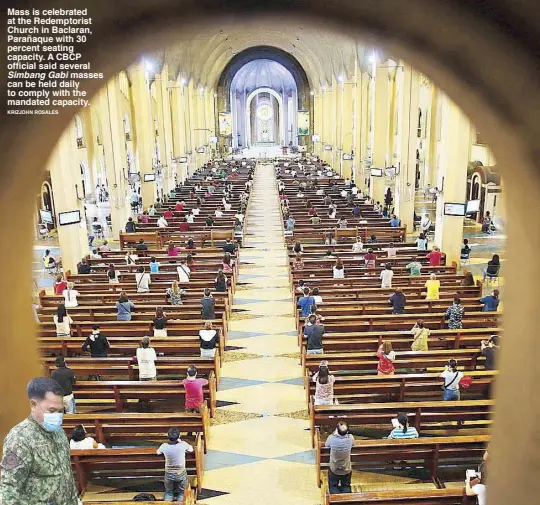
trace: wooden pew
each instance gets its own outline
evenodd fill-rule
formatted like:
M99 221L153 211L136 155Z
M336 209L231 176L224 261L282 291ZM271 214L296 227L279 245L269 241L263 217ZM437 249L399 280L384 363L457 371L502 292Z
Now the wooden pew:
M491 426L491 420L494 404L494 400L461 400L454 401L393 402L322 406L310 405L310 425L314 445L315 443L315 429L331 432L339 420L345 420L350 427L354 426L385 427L392 427L391 420L396 417L398 412L408 413L410 426L414 426L422 437L426 431L443 429L450 430L459 430L469 428L483 428ZM473 425L466 424L474 421Z
M428 490L418 489L385 491L358 493L338 494L332 494L326 493L325 505L474 505L477 501L472 497L467 497L463 488L449 488L447 489L438 489Z
M83 498L82 501L83 505L154 505L156 502L143 502L139 501L135 502L131 501L114 501L102 500L98 497L87 498ZM188 481L184 494L184 499L182 505L196 505L196 493L195 493Z
M198 413L103 413L69 414L64 415L62 426L69 438L73 429L78 425L84 425L88 435L93 437L97 442L107 445L132 445L132 440L154 442L167 436L168 429L173 426L178 427L181 433L202 433L205 454L208 446L210 420L208 408L205 402Z
M161 455L157 455L156 451L159 445L155 447L111 449L71 450L72 466L74 470L76 482L79 494L84 493L89 482L103 484L110 479L114 480L115 486L126 486L136 478L154 480L163 478L165 467L165 458ZM196 483L197 492L201 491L204 473L204 453L202 436L198 433L194 452L186 453L186 468L189 480Z
M159 247L160 242L157 230L149 230L144 232L140 231L133 233L127 233L120 231L119 234L120 248L123 249L127 244L132 243L137 243L141 239L150 244L155 244Z
M183 409L185 402L185 392L182 380L159 380L157 381L77 381L73 388L78 408L85 410L99 407L100 411L105 407L113 409L118 413L123 413L134 400L142 400L147 402L159 404L166 401L168 406L177 405L178 409ZM212 371L208 376L209 385L203 388L204 397L208 404L210 417L214 416L216 405L216 381L215 376Z
M429 437L405 440L357 440L351 452L351 459L353 470L375 470L391 468L395 466L395 461L400 461L399 465L414 468L420 468L427 471L431 480L439 487L443 486L442 481L445 469L450 469L455 472L457 467L462 469L463 480L467 469L476 467L482 462L482 458L491 437L487 435L476 435L474 436ZM322 480L322 473L328 468L330 450L323 447L324 443L317 429L315 436L316 445L317 481L320 488Z

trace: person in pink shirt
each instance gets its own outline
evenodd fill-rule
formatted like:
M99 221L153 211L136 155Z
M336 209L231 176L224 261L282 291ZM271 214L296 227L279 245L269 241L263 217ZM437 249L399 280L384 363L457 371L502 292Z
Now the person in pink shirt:
M185 203L185 201L183 200L177 203L176 203L175 207L175 211L180 212L183 210Z
M185 412L199 412L200 407L204 403L203 390L204 386L208 385L208 379L197 378L197 368L192 365L187 370L187 377L183 382L186 394L185 403Z
M171 241L169 241L167 251L168 256L178 256L179 252L180 252L180 248L175 246L173 242Z

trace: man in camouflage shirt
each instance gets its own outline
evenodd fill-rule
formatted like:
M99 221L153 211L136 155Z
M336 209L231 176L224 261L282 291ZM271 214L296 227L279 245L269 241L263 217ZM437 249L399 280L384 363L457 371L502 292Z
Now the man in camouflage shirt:
M76 489L71 468L69 442L62 428L63 406L63 390L55 381L49 378L42 377L31 380L28 385L27 391L31 406L31 413L29 417L11 429L4 441L0 483L0 504L5 505L77 505L78 501Z

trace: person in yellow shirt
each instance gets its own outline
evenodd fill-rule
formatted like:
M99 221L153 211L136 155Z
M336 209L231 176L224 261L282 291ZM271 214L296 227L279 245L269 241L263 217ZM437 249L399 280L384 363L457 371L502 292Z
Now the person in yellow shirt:
M426 300L439 300L439 296L440 282L436 277L435 273L432 273L429 280L425 283L426 290L427 288Z

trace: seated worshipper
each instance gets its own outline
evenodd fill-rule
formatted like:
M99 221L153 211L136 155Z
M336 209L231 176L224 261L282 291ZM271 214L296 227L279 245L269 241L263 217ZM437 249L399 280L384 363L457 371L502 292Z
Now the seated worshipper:
M182 297L188 292L180 288L178 280L174 280L170 288L167 288L166 297L171 305L182 305Z
M440 281L437 279L436 274L432 273L430 276L429 280L426 281L425 286L427 290L426 296L426 300L439 300Z
M364 255L364 261L367 268L374 269L376 266L376 260L377 256L374 253L372 248L368 249L368 253Z
M357 217L361 217L361 210L357 203L355 203L351 213L352 213L353 216L359 218Z
M179 266L177 267L177 271L179 278L179 282L184 283L188 283L190 282L191 270L187 264L185 259L181 259L180 262Z
M191 238L187 240L185 247L185 249L189 250L193 250L197 248L196 247L194 240Z
M168 320L166 315L164 312L162 307L158 306L156 309L155 316L152 322L154 329L154 337L167 337L167 328L166 330Z
M96 442L94 438L87 435L86 428L82 425L78 425L73 428L71 435L70 444L70 449L73 450L105 449L106 448L103 444Z
M67 282L67 288L61 293L64 298L64 303L66 308L73 308L78 306L78 302L77 297L79 296L79 292L74 289L74 282Z
M418 321L411 330L411 334L413 335L413 342L411 346L411 351L428 351L428 338L430 334L429 328L425 327L423 321Z
M153 255L149 263L150 274L155 274L159 273L159 270L161 265L156 259Z
M226 292L227 290L227 282L228 284L227 278L224 274L222 269L219 269L217 276L215 280L215 291L218 292Z
M238 220L242 223L243 223L244 219L244 214L242 210L238 210L234 217L234 218Z
M434 246L432 250L427 256L429 260L430 266L440 266L441 262L442 254L437 246Z
M389 258L396 258L397 256L397 250L394 245L394 243L390 243L388 248L386 250L388 257Z
M321 219L317 213L315 212L310 218L309 220L311 225L317 225L321 223Z
M171 427L168 431L168 443L163 443L157 450L157 454L165 456L165 470L164 483L165 491L163 499L166 502L172 502L176 498L178 503L183 503L185 490L188 481L188 477L186 469L186 452L194 452L193 447L180 439L180 433L179 429L175 427Z
M303 295L298 299L297 306L301 311L301 317L308 317L311 313L311 308L315 305L315 301L314 297L310 295L310 290L306 287L303 291Z
M214 212L216 218L220 218L223 217L223 212L221 207L219 207L215 210L215 214Z
M423 234L425 233L420 233L418 238L415 241L417 245L417 250L420 251L426 251L427 249L428 242L427 237Z
M352 247L352 251L355 253L360 253L363 251L363 247L364 247L362 242L361 237L357 236L356 239L355 243L353 243Z
M132 217L129 217L127 222L125 226L125 229L126 233L135 233L136 231L136 226L134 222Z
M185 205L185 201L183 200L180 201L176 203L174 208L176 212L182 212Z
M330 459L328 473L329 494L343 494L352 492L351 483L352 472L351 459L351 450L354 445L354 437L349 432L348 426L345 421L338 422L336 430L328 437L325 443L325 447L330 448Z
M492 230L492 220L491 215L489 211L487 211L483 219L482 224L482 232L488 234L490 234Z
M147 212L149 216L154 217L156 213L156 209L155 209L154 205L150 205Z
M203 378L197 378L197 368L193 365L187 368L187 378L182 381L186 392L185 399L185 410L189 413L197 413L204 401L203 394L203 387L208 385L208 380Z
M399 412L396 419L392 419L392 423L394 426L394 428L389 435L387 439L409 439L418 438L419 435L415 427L409 426L409 421L407 413Z
M86 258L82 258L80 263L77 266L77 270L78 274L90 274L91 272L91 268L89 264L88 263Z
M159 228L163 228L168 227L168 223L164 216L160 216L157 221L157 225Z
M316 384L315 388L314 405L333 405L334 401L334 397L333 386L335 381L335 377L329 373L328 362L323 360L320 364L317 372L312 377L312 381Z
M139 251L144 251L148 250L148 246L145 244L144 239L141 238L138 243L136 247L136 250Z
M464 277L459 285L464 286L474 286L475 284L474 278L472 273L471 272L467 270L463 270L463 273Z
M471 251L471 249L468 244L469 242L467 238L463 239L463 244L461 248L460 257L460 259L469 259Z
M304 291L304 288L307 287L304 280L299 280L298 282L298 286L297 286L295 291L301 293L305 292Z
M446 310L445 317L448 321L448 329L460 329L463 327L462 320L464 313L464 308L459 297L456 297L453 304Z
M232 273L234 269L234 262L231 257L230 253L225 253L223 258L222 261L222 268L224 272L228 273Z
M338 220L337 225L340 228L347 228L348 224L347 220L342 216L340 216Z
M394 362L396 357L394 352L390 341L383 341L383 342L378 349L377 354L379 360L377 368L377 375L386 375L390 376L394 375L395 369L393 362Z
M175 246L173 242L174 241L169 241L168 244L167 251L167 255L171 257L178 256L178 255L180 252L180 248Z
M323 300L319 293L319 288L314 288L312 294L313 297L316 305L323 303Z
M499 299L499 290L493 290L491 295L488 295L480 299L479 301L483 306L482 311L497 311L500 302Z
M343 262L341 258L337 258L336 261L335 265L333 267L333 278L336 279L344 279L345 277L345 270Z
M55 281L53 281L53 286L54 294L57 295L61 295L63 291L67 288L67 282L64 278L63 275L59 274L58 276L57 274Z
M377 239L375 234L373 234L370 236L370 240L369 238L368 243L377 243Z
M460 400L460 394L459 383L464 376L463 372L457 370L458 362L454 359L450 359L444 370L440 375L444 380L442 387L443 391L443 401L455 401Z
M91 357L95 358L100 357L107 357L107 350L111 347L106 337L100 331L100 325L94 324L92 329L92 333L88 336L82 346L82 351L86 353L89 346L90 350Z
M465 494L468 496L476 496L478 505L486 505L486 499L487 491L486 487L487 473L487 462L485 461L479 466L479 472L473 475L467 474L465 482Z
M297 254L303 252L303 247L300 241L296 241L293 247L293 252Z
M169 209L166 209L163 213L163 218L168 219L170 219L174 217L174 216L173 212Z
M295 258L293 262L292 267L294 271L303 270L305 265L303 259L302 254L298 253L300 254L296 254Z
M120 272L116 270L115 265L111 263L107 272L107 279L110 285L111 284L117 284L120 282L120 278L121 274Z
M76 380L73 370L67 367L63 356L58 356L55 360L56 369L52 371L51 378L59 384L63 390L63 400L64 412L70 414L76 413L76 404L73 393L73 385L75 384Z
M392 286L392 280L394 273L392 269L392 265L389 263L387 263L384 268L381 272L380 276L381 282L381 288L391 288Z
M336 217L337 210L335 206L331 205L329 208L328 213L328 218L333 219L337 218Z
M193 215L196 216L200 215L200 210L201 212L200 206L198 203L192 210Z
M139 223L148 224L149 222L149 216L146 210L140 215L138 217L138 221ZM97 219L96 217L95 219Z
M326 237L325 240L324 244L327 245L337 245L337 243L332 232L329 232Z
M317 318L313 313L309 317L309 325L305 325L304 330L304 336L307 340L307 354L323 354L322 340L325 330L324 325L317 323Z
M134 254L129 251L128 250L125 256L125 260L127 265L135 265L137 260L138 260L138 255Z
M89 258L92 259L103 259L103 256L99 254L97 249L94 249L90 251Z
M422 265L419 261L413 260L404 267L408 270L409 270L411 276L420 276L421 274Z
M139 266L135 275L136 287L138 293L147 292L151 291L150 290L151 278L149 273L145 271L144 266Z
M394 214L389 222L392 228L393 227L399 227L400 225L400 221L395 214Z
M388 218L390 217L389 212L389 208L386 206L385 206L382 211L382 217L384 218Z
M498 277L500 270L500 259L498 254L494 254L491 260L488 261L487 268L483 270L483 280L485 283L486 277L493 278Z
M209 288L205 288L203 297L200 301L201 307L201 318L205 320L212 320L216 319L215 314L215 300L213 297Z
M294 231L295 223L296 223L293 217L291 216L290 215L286 222L286 231L290 233L291 233Z
M190 226L187 217L184 217L182 221L179 223L178 227L179 231L184 233L189 231L190 230ZM209 216L211 220L211 216ZM213 224L213 220L212 220L212 224Z
M496 370L496 364L499 347L499 337L496 335L492 335L488 341L482 339L481 346L481 353L485 358L485 370Z
M390 304L393 306L392 314L403 314L405 311L406 298L402 291L399 287L395 289L395 292L389 299Z
M234 254L236 251L236 247L234 243L233 244L230 238L227 238L225 243L222 248L225 253Z
M73 321L67 312L65 304L58 304L57 312L53 318L56 328L56 336L60 338L71 337L71 324L73 324Z
M132 312L135 306L129 299L126 292L121 292L119 298L120 299L116 302L117 316L117 321L130 321Z
M214 358L218 341L219 336L217 330L213 329L211 321L206 321L203 329L199 331L200 355L203 358Z
M157 359L155 348L150 347L150 339L148 336L144 336L141 342L141 346L136 351L136 357L139 369L139 380L144 381L153 380L157 380L157 374L155 362Z
M189 224L193 224L195 221L195 217L192 211L190 209L185 217L185 221Z

